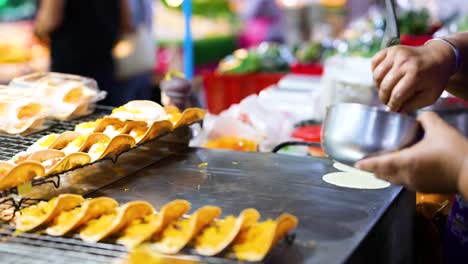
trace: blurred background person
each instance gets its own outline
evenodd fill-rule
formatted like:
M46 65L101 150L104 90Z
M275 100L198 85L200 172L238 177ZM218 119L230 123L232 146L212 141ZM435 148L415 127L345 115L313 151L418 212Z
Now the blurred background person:
M131 74L126 76L119 76L117 73L117 85L120 95L113 104L120 105L132 100L152 100L157 92L155 91L153 83L153 72L156 61L156 40L153 34L153 0L123 0L128 1L128 5L130 13L131 30L128 34L134 35L129 38L124 37L124 42L128 41L132 42L127 44L132 46L132 54L127 54L134 57L134 59L139 61L126 61L125 58L119 63L124 64L132 64L130 65L119 65L123 67L139 67L136 65L142 61L140 58L151 58L145 67L131 70ZM143 37L139 40L148 43L140 43L144 48L139 47L134 38ZM115 54L119 48L120 42L114 51L114 59L119 60L118 55Z
M116 105L120 96L119 92L115 86L115 76L114 61L112 55L112 50L122 31L127 30L129 26L128 9L126 0L119 1L113 0L41 0L35 23L35 32L41 39L50 41L51 61L51 71L72 74L76 74L93 78L97 81L100 89L108 91L108 96L101 104Z
M264 41L269 41L281 43L285 42L284 31L284 23L281 9L280 9L275 0L252 0L245 3L245 10L242 15L242 17L246 22L241 37L241 44L246 47L255 46Z

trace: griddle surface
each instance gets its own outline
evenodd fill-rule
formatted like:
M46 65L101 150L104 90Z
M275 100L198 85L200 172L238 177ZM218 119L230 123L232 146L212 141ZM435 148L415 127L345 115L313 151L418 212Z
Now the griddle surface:
M133 175L127 177L94 193L94 197L104 195L113 197L122 202L143 198L158 207L174 199L186 199L192 203L192 210L207 204L220 206L223 210L223 215L237 214L244 208L252 207L259 210L263 219L270 217L275 218L283 212L290 212L299 218L299 226L296 230L296 241L293 246L281 245L273 250L267 259L268 263L341 263L347 260L402 190L394 185L384 190L357 190L338 187L325 183L321 178L324 174L335 171L330 160L272 154L235 152L203 149L191 149L163 160ZM309 245L312 240L316 242L315 248Z

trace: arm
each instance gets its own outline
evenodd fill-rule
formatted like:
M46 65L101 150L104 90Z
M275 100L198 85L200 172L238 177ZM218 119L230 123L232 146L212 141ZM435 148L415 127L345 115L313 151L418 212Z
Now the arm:
M435 114L431 112L424 112L417 117L425 131L424 138L415 145L393 153L385 154L381 156L373 157L358 162L356 166L361 169L374 172L376 176L392 183L402 185L410 189L417 191L433 193L452 193L459 192L468 200L468 141L456 130L447 124Z
M468 157L466 156L465 156L461 171L460 176L459 183L458 181L459 187L459 192L461 193L465 200L468 200Z
M59 27L63 20L64 10L64 0L42 0L38 12L35 24L35 31L39 37L43 38L47 36Z
M135 31L134 26L132 20L132 15L130 6L128 2L128 0L120 0L120 32L123 34Z
M379 96L381 101L385 104L393 111L410 112L432 104L437 100L445 89L457 96L464 98L468 98L468 32L455 34L445 37L448 41L457 46L461 53L462 68L454 75L456 64L456 57L452 49L448 44L441 41L431 41L426 45L418 47L396 46L385 49L376 54L372 61L372 68L374 79L379 90Z
M445 38L455 45L460 51L462 64L460 70L454 75L450 78L446 90L452 94L465 100L468 100L468 32L462 32L464 33L459 33L447 36Z

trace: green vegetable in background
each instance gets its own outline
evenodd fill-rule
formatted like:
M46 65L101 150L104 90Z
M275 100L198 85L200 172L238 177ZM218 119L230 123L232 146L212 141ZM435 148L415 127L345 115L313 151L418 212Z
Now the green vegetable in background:
M420 10L412 10L406 11L398 15L398 19L401 35L422 35L430 33L431 25L429 9L424 8Z
M461 32L468 31L468 16L466 16L459 22L458 27L458 31Z
M227 0L192 0L192 14L212 18L230 18L234 16L234 14L231 9ZM176 7L172 7L167 4L167 0L161 0L166 7L173 9L181 10L181 6Z
M220 62L218 67L218 71L222 73L247 73L256 72L261 69L261 63L258 57L254 51L250 51L243 49L239 49L234 52L233 55L228 56Z
M243 73L266 72L284 72L289 71L289 64L283 53L281 46L275 43L270 43L264 42L257 47L249 50L243 49L236 50L233 54L226 57L219 64L218 71L222 73Z
M280 46L276 43L262 42L256 49L256 55L259 57L261 65L261 71L266 72L281 72L289 70L289 66L287 62L283 57L281 53Z
M300 63L307 64L318 62L321 58L323 47L321 43L317 42L313 42L311 43L307 43L303 45L296 51L296 57Z
M37 7L37 0L0 0L0 22L17 21L17 20L30 19L34 17Z

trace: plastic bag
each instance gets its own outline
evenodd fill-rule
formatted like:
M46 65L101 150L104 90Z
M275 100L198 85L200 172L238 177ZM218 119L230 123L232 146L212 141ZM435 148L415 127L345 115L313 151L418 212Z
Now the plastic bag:
M34 91L35 95L40 98L45 98L44 104L47 108L47 116L62 120L71 119L89 114L94 111L96 102L105 98L107 92L99 90L96 80L75 75L56 73L48 72L50 73L36 73L16 78L11 81L9 85L14 88L30 89Z
M22 133L29 129L33 129L42 125L46 114L46 109L43 104L39 100L40 97L35 97L32 91L27 91L15 89L12 89L6 86L0 86L0 130L9 134L17 134Z
M346 57L335 56L327 60L325 63L324 73L321 84L321 92L322 112L325 113L325 109L330 105L338 103L349 103L372 104L374 99L375 91L373 78L371 70L371 59L364 58Z
M218 115L214 115L208 114L204 120L204 126L202 130L192 141L191 145L196 146L204 146L209 140L218 139L224 137L230 137L250 140L258 144L260 151L269 151L275 146L282 142L289 140L293 129L293 124L290 118L266 100L262 100L259 96L253 95L246 98L239 104L232 106Z

